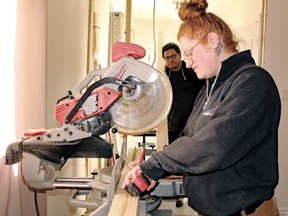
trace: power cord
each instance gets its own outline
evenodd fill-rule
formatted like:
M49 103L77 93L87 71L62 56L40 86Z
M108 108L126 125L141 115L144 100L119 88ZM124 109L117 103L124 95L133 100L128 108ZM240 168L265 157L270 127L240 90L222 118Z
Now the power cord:
M37 216L40 216L39 211L37 197L37 192L38 191L34 190L34 201L35 205L36 213Z

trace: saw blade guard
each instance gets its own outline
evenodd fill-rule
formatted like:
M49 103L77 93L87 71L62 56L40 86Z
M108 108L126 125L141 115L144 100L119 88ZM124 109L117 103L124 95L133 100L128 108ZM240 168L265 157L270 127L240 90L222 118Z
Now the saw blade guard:
M129 135L139 135L153 130L165 119L169 112L172 104L172 88L169 79L166 74L159 71L147 64L138 60L128 57L124 57L113 64L111 68L102 77L114 77L122 80L126 80L137 85L135 89L128 89L125 87L121 87L122 97L109 109L113 117L113 128L117 129L117 132ZM110 88L119 89L119 87L110 84L106 84Z

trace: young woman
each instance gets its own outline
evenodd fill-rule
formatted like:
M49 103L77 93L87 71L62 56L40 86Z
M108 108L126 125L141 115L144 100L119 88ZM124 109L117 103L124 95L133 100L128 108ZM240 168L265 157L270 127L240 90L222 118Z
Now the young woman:
M143 174L151 179L150 190L162 176L169 174L182 174L184 178L184 189L188 200L188 204L201 215L210 216L239 216L243 215L260 216L278 216L278 209L273 197L275 188L278 183L278 163L277 159L278 137L278 128L280 117L280 97L276 86L270 74L262 68L256 66L249 50L238 52L238 44L234 37L230 28L222 19L212 13L205 12L208 5L207 0L191 0L182 2L179 12L179 16L183 22L180 27L178 34L179 43L186 60L186 66L192 68L200 79L206 79L206 89L202 88L197 98L192 112L184 129L182 136L164 150L151 155L149 159L141 164L133 167L127 175L123 184L122 189L138 175Z

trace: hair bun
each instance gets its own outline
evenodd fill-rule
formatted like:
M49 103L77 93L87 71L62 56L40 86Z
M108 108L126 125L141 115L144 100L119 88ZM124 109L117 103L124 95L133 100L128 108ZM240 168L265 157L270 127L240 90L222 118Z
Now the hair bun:
M180 19L183 21L185 21L189 19L191 19L200 15L203 13L206 13L206 9L208 6L208 4L206 0L185 0L181 3L178 14Z

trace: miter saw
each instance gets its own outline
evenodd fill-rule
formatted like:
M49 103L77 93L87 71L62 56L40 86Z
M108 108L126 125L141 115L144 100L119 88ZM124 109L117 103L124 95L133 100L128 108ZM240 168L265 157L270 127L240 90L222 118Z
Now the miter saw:
M68 158L111 158L113 154L113 144L103 138L103 135L109 131L127 135L141 135L155 129L167 115L170 109L172 102L172 90L169 80L165 74L142 62L136 59L143 57L143 48L135 44L117 43L117 48L113 55L115 61L109 69L96 70L87 75L74 89L68 92L68 95L60 99L55 106L54 118L62 127L50 129L35 129L25 131L23 138L10 144L7 148L6 153L6 164L11 165L20 162L23 158L23 152L31 154L40 159L40 163L34 179L30 177L27 184L30 189L37 190L49 190L59 188L63 188L78 189L72 193L71 205L79 205L79 202L74 203L73 199L79 191L79 189L90 190L94 188L100 188L101 194L106 193L110 191L110 200L113 196L113 192L117 184L119 173L123 164L126 149L122 148L122 155L110 172L115 177L100 183L94 183L94 178L82 179L68 179L58 178L54 171L61 170ZM91 204L83 203L83 207L92 208L99 208L93 203ZM101 73L101 79L95 82L94 79ZM103 185L103 183L110 183L107 190L107 185ZM107 211L107 207L104 211L103 216Z

